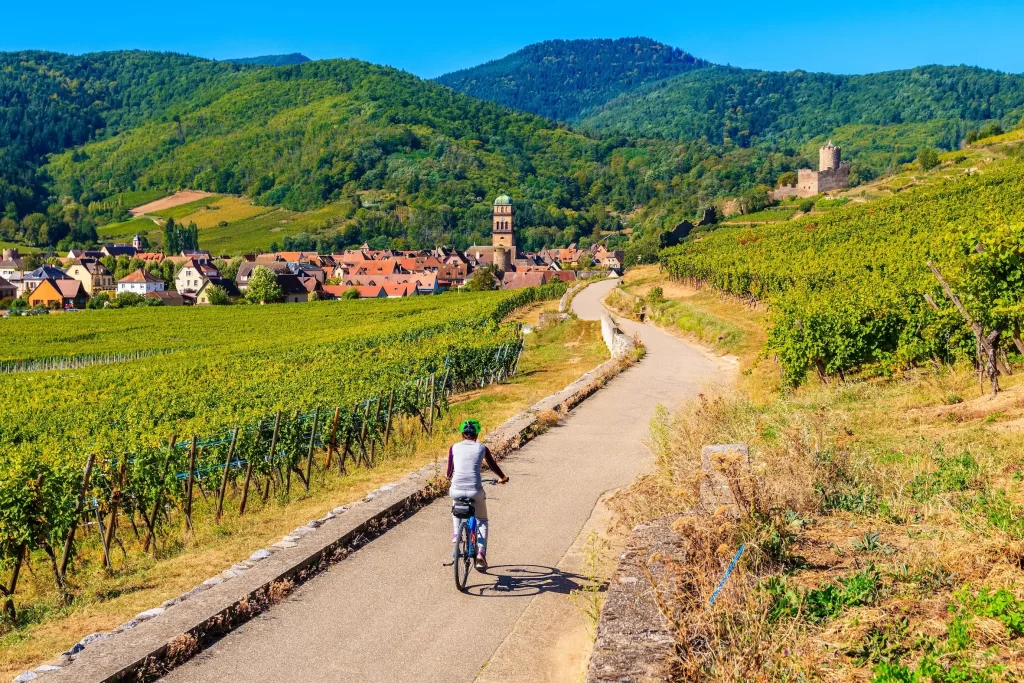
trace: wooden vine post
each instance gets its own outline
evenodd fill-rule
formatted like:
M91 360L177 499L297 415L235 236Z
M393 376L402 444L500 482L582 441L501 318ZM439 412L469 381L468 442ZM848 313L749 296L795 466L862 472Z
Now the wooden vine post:
M81 516L85 501L86 492L87 494L91 474L95 459L95 454L90 453L88 457L85 465L82 482L80 489L79 495L76 500L73 520L68 531L65 542L59 567L59 573L61 577L65 577L67 568L71 555L73 547L75 533Z
M194 529L191 517L194 485L194 480L197 452L197 437L193 436L190 449L189 458L189 469L187 477L186 490L185 515L187 527L191 531Z
M385 449L389 446L393 417L393 411L395 396L395 389L392 388L389 399L386 420L384 439L384 447Z
M253 465L251 456L247 461L241 499L239 509L239 516L243 515L247 501L249 489L251 484ZM257 425L256 434L257 445L262 432L263 424L261 420Z
M9 583L5 586L0 585L0 591L4 598L3 611L11 621L16 621L17 615L16 609L14 603L14 595L16 590L22 564L25 553L25 545L23 544L17 548L11 573Z
M335 409L333 418L327 455L324 467L324 474L326 474L330 468L333 461L333 457L336 447L337 429L340 416L340 406Z
M374 431L370 436L371 441L370 458L371 463L376 463L376 450L378 435L376 433L376 426L378 423L382 402L378 396L375 400L376 405L373 419Z
M223 512L223 504L226 492L229 471L231 462L235 452L239 428L235 427L232 433L232 436L225 463L218 499L217 509L215 519L219 522Z
M107 526L103 544L104 546L104 555L108 568L112 568L109 554L112 541L116 532L118 510L123 488L127 462L127 456L122 455L114 488L111 498L110 523Z
M430 377L430 389L429 410L427 428L427 433L432 435L434 420L434 412L436 397L436 375L432 373Z
M269 461L273 467L274 456L279 435L280 424L282 411L278 410L276 414L274 426L269 452ZM272 477L272 475L268 473L266 488L263 497L263 501L266 502L269 496Z
M359 437L360 458L364 466L369 466L368 455L365 445L365 441L369 411L369 401L367 401L364 407L363 415L361 423Z
M315 442L317 431L319 415L319 406L314 411L313 422L307 452L306 470L304 483L305 489L308 492L310 488Z
M152 511L149 520L146 520L149 528L149 532L143 546L143 552L147 551L151 542L153 546L154 557L156 552L155 532L158 521L159 508L164 486L169 470L176 442L176 435L172 435L169 443L168 452L165 462L161 478L154 494L154 499Z
M345 434L344 445L339 458L339 472L343 475L347 474L346 460L351 456L351 444L353 433L355 414L354 408L350 413L352 419L346 426L344 430Z
M285 455L285 473L286 479L285 490L286 496L290 496L291 475L292 465L292 453L288 451ZM298 409L294 413L292 418L293 428L298 419Z

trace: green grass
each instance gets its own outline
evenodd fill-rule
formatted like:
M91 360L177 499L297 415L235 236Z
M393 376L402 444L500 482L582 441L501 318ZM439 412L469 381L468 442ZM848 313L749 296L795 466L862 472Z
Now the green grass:
M160 239L160 228L151 220L147 218L135 218L124 222L113 223L97 228L97 235L101 241L129 240L136 234L146 235L151 243Z
M129 209L144 205L167 196L169 192L165 190L157 189L151 189L147 190L126 191L113 196L107 202L113 202L116 207L120 201L120 205Z
M36 253L42 251L38 248L17 243L4 241L0 240L0 249L17 249L21 254Z

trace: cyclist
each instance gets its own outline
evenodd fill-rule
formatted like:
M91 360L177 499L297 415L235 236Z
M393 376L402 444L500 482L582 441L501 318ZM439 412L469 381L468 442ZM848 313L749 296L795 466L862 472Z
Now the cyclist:
M482 484L481 469L483 461L498 478L500 484L505 484L509 479L502 471L487 447L477 441L481 428L480 421L473 419L468 419L462 422L460 429L463 440L450 446L448 461L447 477L451 482L449 495L452 499L461 498L472 499L478 524L477 536L478 540L478 551L476 561L476 568L482 570L487 569L486 552L486 543L488 528L486 497ZM460 520L453 516L453 542L457 542Z

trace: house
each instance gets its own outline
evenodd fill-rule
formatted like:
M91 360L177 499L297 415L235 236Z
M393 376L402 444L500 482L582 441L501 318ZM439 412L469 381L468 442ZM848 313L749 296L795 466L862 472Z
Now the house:
M219 277L206 280L200 288L195 294L195 303L199 305L209 304L208 292L209 288L214 286L219 287L232 299L238 298L241 294L234 281L224 278Z
M329 297L339 299L343 296L345 292L351 289L355 289L358 293L360 299L369 298L385 298L388 296L383 287L379 285L371 286L326 285L322 287L323 293Z
M277 282L283 293L283 301L289 303L305 302L309 300L309 295L312 290L296 275L289 273L277 274ZM314 279L313 281L314 285L319 285Z
M17 288L3 277L0 277L0 299L13 298L17 298Z
M138 294L144 296L151 292L158 291L163 291L165 287L164 281L140 268L119 281L117 285L117 294L128 292Z
M110 256L114 257L123 256L134 257L140 250L129 244L120 244L117 243L104 245L101 251L102 256Z
M30 293L45 280L61 280L72 279L62 270L53 266L45 265L24 275L21 281L19 296Z
M74 260L67 270L68 276L81 282L88 293L92 296L102 291L115 291L115 285L112 274L98 261L86 259Z
M24 263L23 259L6 259L1 261L0 262L0 276L8 280L16 275L20 277L23 273Z
M348 270L351 275L390 275L402 272L397 261L391 260L377 261L371 260L367 260L351 264Z
M97 260L105 256L101 250L79 250L71 249L66 258L70 260L91 259L95 259Z
M453 287L458 288L464 285L469 273L468 265L463 263L441 265L436 274L437 278L437 286L440 291L446 291Z
M393 282L385 282L381 285L384 290L387 298L400 298L417 295L418 293L417 287L415 282L407 282L403 283Z
M180 254L180 256L186 259L190 259L199 264L208 264L212 262L212 256L210 252L206 250L183 250Z
M286 263L278 261L260 261L258 260L253 262L245 261L240 264L235 280L236 285L240 291L244 292L247 288L249 279L252 273L256 268L261 267L267 268L277 275L287 274L290 273L289 269Z
M43 306L47 308L84 309L90 297L80 281L68 278L59 280L47 279L38 284L28 295L28 302L30 306Z
M140 260L148 264L149 262L157 263L161 263L165 257L163 253L159 252L139 252L133 257Z
M155 290L147 293L144 297L155 299L162 301L165 306L180 306L185 305L184 297L176 291L172 290Z
M175 287L177 291L184 293L194 293L199 291L207 280L220 277L219 271L207 262L197 261L194 257L189 257L182 266L175 277Z
M542 272L529 272L525 273L515 272L507 272L503 274L501 285L501 289L520 289L528 287L540 286L545 284L546 273Z

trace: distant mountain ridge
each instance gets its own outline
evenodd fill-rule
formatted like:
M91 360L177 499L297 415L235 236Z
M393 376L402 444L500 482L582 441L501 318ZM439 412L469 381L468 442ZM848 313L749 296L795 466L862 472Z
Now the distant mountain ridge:
M269 55L250 57L222 59L218 61L229 62L242 65L265 66L284 66L300 64L311 61L311 59L300 53L289 53L291 54Z
M450 73L437 78L437 82L469 95L557 120L573 122L589 111L624 93L644 85L686 72L711 66L709 62L695 58L684 51L647 38L639 38L552 40L531 45L500 59L479 66Z
M928 144L953 149L970 129L992 120L1011 128L1024 116L1024 77L976 67L925 66L906 70L852 76L801 71L777 72L718 65L646 37L612 40L548 41L531 45L498 60L441 76L435 80L456 90L509 107L568 122L590 132L684 140L706 139L714 144L805 146L833 133L853 148L869 150L877 156L896 149L913 150Z

